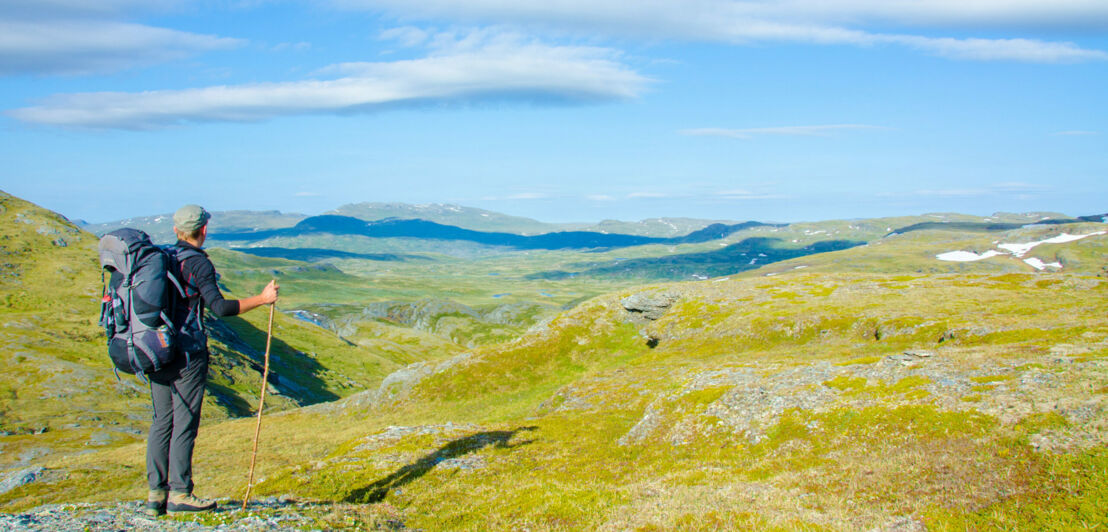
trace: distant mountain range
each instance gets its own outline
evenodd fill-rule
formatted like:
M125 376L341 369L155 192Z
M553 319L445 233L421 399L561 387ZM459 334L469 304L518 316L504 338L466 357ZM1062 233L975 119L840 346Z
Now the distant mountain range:
M563 249L616 248L654 244L679 244L700 243L720 239L740 230L769 225L758 222L749 222L733 224L714 224L680 237L664 238L584 231L568 231L530 235L522 235L513 233L476 231L424 220L410 220L390 219L368 222L354 217L334 215L322 215L307 218L288 228L241 232L222 232L209 234L209 239L215 241L246 242L264 240L279 237L291 238L321 233L333 235L354 235L378 238L410 238L455 241L466 241L489 246L499 246L517 249Z
M307 217L307 215L294 213L285 213L278 211L256 211L234 210L214 212L208 228L211 233L254 231L290 227ZM111 222L95 224L81 224L82 228L97 235L102 235L115 229L126 227L130 227L146 231L156 242L170 243L175 240L173 229L173 213L169 213L124 219Z
M584 232L607 233L662 238L680 237L715 224L731 225L738 222L731 220L715 220L684 218L654 218L637 221L604 220L598 223L551 223L469 207L446 204L358 203L345 205L323 214L359 219L368 222L387 220L421 220L481 232L506 233L529 236L561 232ZM310 217L303 214L274 211L237 211L214 211L210 227L211 233L240 233L291 228ZM79 223L83 228L95 234L102 234L121 227L131 227L144 230L160 243L173 240L171 213L124 219L105 223L93 224Z

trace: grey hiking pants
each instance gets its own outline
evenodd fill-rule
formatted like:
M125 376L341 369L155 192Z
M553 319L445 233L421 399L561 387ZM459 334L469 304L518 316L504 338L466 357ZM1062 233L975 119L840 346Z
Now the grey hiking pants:
M209 362L209 353L205 351L191 355L187 367L183 355L175 364L149 376L153 409L153 420L149 432L146 458L148 482L151 490L168 490L191 493L194 486L192 478L192 456L201 416L201 410Z

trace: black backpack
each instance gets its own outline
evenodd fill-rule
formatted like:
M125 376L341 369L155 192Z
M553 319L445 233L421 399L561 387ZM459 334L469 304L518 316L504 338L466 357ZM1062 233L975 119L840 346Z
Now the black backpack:
M143 375L161 370L182 354L187 356L206 347L206 336L202 324L201 307L195 289L182 278L181 263L192 255L202 255L198 251L174 246L160 247L153 244L147 234L139 230L124 228L105 234L99 241L99 253L102 272L110 277L103 290L100 324L104 327L108 340L108 352L116 370L130 374Z

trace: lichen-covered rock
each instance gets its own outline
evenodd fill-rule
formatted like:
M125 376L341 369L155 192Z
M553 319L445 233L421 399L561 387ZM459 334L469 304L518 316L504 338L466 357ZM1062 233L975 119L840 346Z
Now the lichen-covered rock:
M640 293L634 294L621 300L622 307L633 315L636 315L648 320L656 320L662 317L678 298L675 295L667 293Z
M0 483L0 494L6 493L14 489L31 483L38 479L44 470L44 468L36 466L19 470L9 474Z

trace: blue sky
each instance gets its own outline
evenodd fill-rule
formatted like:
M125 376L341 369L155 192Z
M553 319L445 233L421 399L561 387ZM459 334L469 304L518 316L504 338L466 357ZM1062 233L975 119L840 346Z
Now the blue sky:
M1108 4L1102 0L780 0L590 1L210 0L0 0L0 188L73 218L97 222L171 211L191 201L215 210L244 209L318 213L352 202L458 203L553 222L676 216L741 220L792 221L952 212L1051 211L1082 215L1108 212Z

